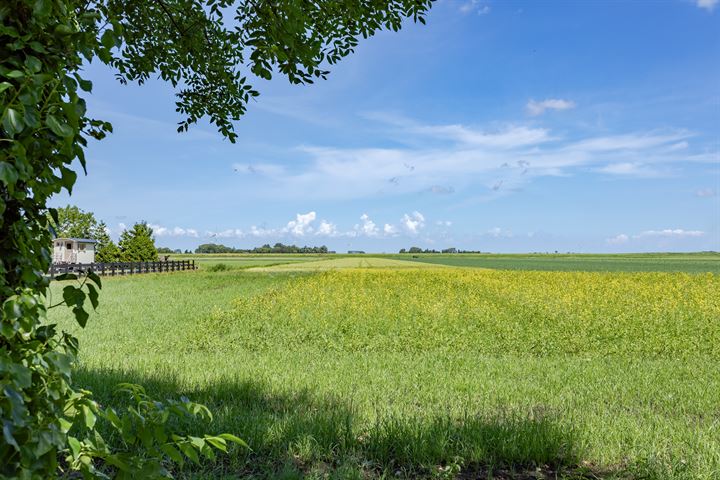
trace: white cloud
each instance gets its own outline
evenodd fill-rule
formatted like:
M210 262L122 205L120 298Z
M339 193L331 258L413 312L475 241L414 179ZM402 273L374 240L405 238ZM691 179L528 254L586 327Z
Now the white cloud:
M700 8L705 9L709 11L713 11L718 2L718 0L697 0L696 5Z
M696 195L699 197L715 197L717 194L717 190L716 190L712 188L704 188L696 191Z
M149 224L149 226L153 231L154 235L160 237L187 237L198 238L199 236L198 231L194 229L188 229L179 227L175 227L171 228L153 224ZM124 230L124 224L123 227Z
M513 125L509 125L496 129L489 130L473 128L457 124L450 125L416 126L409 128L411 132L423 135L428 135L443 140L456 142L470 146L504 149L510 149L543 143L552 140L547 129Z
M371 237L377 236L379 232L378 228L376 225L369 217L366 213L363 213L360 218L362 222L361 226L356 224L355 229L357 233Z
M649 241L660 241L659 245L665 244L664 240L673 240L698 238L705 236L705 232L698 230L675 229L647 230L631 236L627 234L622 233L610 238L606 239L606 243L612 245L621 245L633 242L637 243L641 242L645 243Z
M532 99L527 102L526 108L529 115L536 116L542 115L547 110L554 110L561 111L575 108L576 104L572 101L561 99L547 99L540 101L536 101Z
M614 175L641 177L646 177L644 178L663 176L662 172L658 170L639 163L625 162L621 163L616 163L607 165L595 170L596 172Z
M677 238L700 237L705 235L705 232L698 230L669 229L662 230L652 230L644 231L634 238L656 237Z
M608 239L605 241L609 244L615 244L617 245L627 243L630 239L628 235L624 234L619 234L614 237Z
M295 236L303 236L307 233L311 233L313 231L313 227L310 225L316 218L316 212L312 211L305 214L297 214L295 220L289 222L284 230Z
M333 237L338 235L337 226L332 223L322 220L315 234L317 235Z
M712 163L720 160L716 152L696 153L673 147L693 135L687 131L639 132L581 138L571 140L553 135L548 129L511 125L484 129L457 124L443 125L420 125L415 121L377 114L367 117L390 126L386 131L407 147L381 148L351 148L304 146L297 149L308 157L298 172L286 172L269 180L259 177L246 184L246 191L259 198L270 197L333 199L371 198L381 194L403 195L425 192L441 195L485 185L488 190L477 194L489 198L512 193L538 177L569 175L581 170L628 176L666 176L681 170L675 167L690 163Z
M494 238L509 238L514 236L512 232L508 230L503 229L499 227L495 227L489 230L488 230L486 234Z
M460 5L459 9L461 13L466 14L470 13L474 11L479 15L485 15L490 13L491 9L489 5L483 3L479 0L469 0L469 1Z
M444 220L446 221L441 220L437 220L439 221L436 221L436 225L441 226L449 227L452 226L452 221Z
M231 166L235 172L241 174L270 176L283 175L286 171L284 167L280 165L264 163L248 164L235 163Z
M258 227L254 225L251 226L249 234L255 237L262 237L277 236L279 233L279 231L275 229L267 229L262 227Z
M395 236L399 233L397 227L394 226L390 224L386 223L385 225L384 223L383 231L384 235L389 236Z
M205 232L205 236L211 238L215 237L224 238L242 238L246 235L242 230L238 229L229 229L219 232Z
M419 230L423 228L425 224L425 217L419 212L416 211L409 215L405 213L401 221L401 222L406 231L411 234L417 234Z

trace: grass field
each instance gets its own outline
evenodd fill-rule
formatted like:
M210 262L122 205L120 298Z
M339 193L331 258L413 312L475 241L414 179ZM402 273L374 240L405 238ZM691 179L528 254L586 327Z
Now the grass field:
M77 380L94 391L103 403L120 401L112 388L121 381L139 382L160 398L184 395L206 404L216 413L213 424L187 426L195 431L234 432L250 443L251 451L238 449L201 469L189 468L177 472L179 478L543 478L717 479L720 466L720 277L716 274L505 271L440 267L406 268L413 263L352 257L247 270L182 272L105 279L100 308L84 331L79 331L65 311L52 310L53 320L79 334L82 354ZM62 284L52 286L57 297Z
M606 254L602 255L580 254L537 254L533 255L523 254L508 255L488 254L428 254L408 255L397 255L392 258L434 264L457 266L517 270L566 271L626 271L630 272L659 271L697 273L720 273L720 253L695 253L693 254Z
M201 269L217 268L216 265L224 265L223 269L241 269L265 266L281 265L286 264L321 260L328 257L323 255L305 254L287 254L265 255L233 254L219 254L215 255L207 254L170 254L170 260L194 260L197 266Z

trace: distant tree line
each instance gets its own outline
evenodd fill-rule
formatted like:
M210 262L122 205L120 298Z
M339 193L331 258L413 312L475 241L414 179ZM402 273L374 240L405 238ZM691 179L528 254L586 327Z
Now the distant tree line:
M237 253L254 253L258 254L279 253L317 254L329 253L327 247L323 245L319 247L314 246L312 247L305 246L301 247L294 245L286 245L282 243L277 243L273 246L266 244L260 247L256 247L252 249L240 249L218 244L202 244L196 248L195 253L206 254Z
M173 249L166 247L158 247L157 250L159 254L190 254L194 253L191 250L187 249L183 252L183 250L181 249Z
M437 254L442 253L446 254L465 253L470 253L479 254L484 252L472 250L460 250L453 247L440 250L430 249L422 249L418 247L413 246L408 249L403 248L399 250L399 254L410 253L433 253Z
M51 218L50 223L54 231L55 238L82 238L96 240L95 262L105 262L158 261L158 252L155 246L152 228L144 221L135 223L132 227L121 232L117 245L110 237L108 228L104 221L98 221L92 212L86 212L75 206L68 205L57 209L57 218Z

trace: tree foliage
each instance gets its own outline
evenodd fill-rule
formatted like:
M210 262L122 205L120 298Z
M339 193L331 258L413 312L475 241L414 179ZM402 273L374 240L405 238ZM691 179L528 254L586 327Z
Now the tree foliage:
M249 74L268 79L277 71L294 83L309 83L328 74L327 68L353 51L360 37L367 37L384 28L398 30L407 16L422 21L432 0L361 1L357 0L285 0L276 2L216 0L4 0L0 5L0 306L0 420L4 432L0 449L0 477L48 478L78 470L86 477L149 478L168 475L167 462L196 461L198 451L207 456L224 444L219 439L185 437L171 433L168 418L184 407L157 403L139 394L126 416L94 404L89 393L72 387L72 368L78 351L77 339L46 322L48 281L44 274L50 266L52 233L48 215L58 224L58 211L47 207L47 199L63 190L71 192L77 177L74 161L85 171L84 149L91 139L99 140L112 131L111 124L89 117L82 94L91 92L92 84L81 76L83 63L96 59L115 68L120 82L142 82L157 75L177 89L176 110L183 116L177 129L183 131L204 117L216 126L222 135L234 142L233 122L244 113L249 100L259 94L248 82ZM101 279L91 274L82 281L64 286L62 303L71 308L80 325L85 326L91 309L97 306ZM94 428L98 419L115 425L125 445L116 451L107 446ZM141 418L150 422L146 427L133 423ZM139 447L143 454L132 454Z
M328 249L325 245L318 247L315 246L311 247L307 246L299 247L295 245L285 245L281 243L277 243L273 246L266 244L260 247L256 247L252 249L242 249L230 247L220 244L201 244L196 248L195 253L202 254L242 253L266 254L271 253L302 253L321 254L328 253Z
M106 224L102 221L98 223L98 224L93 237L97 241L95 259L96 262L115 262L120 261L120 250L110 237Z
M85 212L76 206L69 205L56 209L58 222L54 226L56 237L71 238L94 238L98 228L98 223L92 212Z
M140 222L134 224L132 228L122 232L118 243L121 261L127 262L158 261L158 252L154 242L153 231L146 222Z

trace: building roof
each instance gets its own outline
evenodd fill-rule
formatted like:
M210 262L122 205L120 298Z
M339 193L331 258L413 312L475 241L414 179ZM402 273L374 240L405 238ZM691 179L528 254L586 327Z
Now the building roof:
M77 238L63 237L59 237L54 239L55 240L63 240L63 241L67 240L75 242L86 243L97 243L97 240L91 239Z

